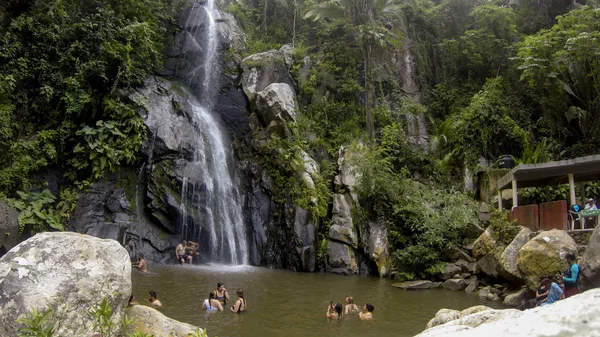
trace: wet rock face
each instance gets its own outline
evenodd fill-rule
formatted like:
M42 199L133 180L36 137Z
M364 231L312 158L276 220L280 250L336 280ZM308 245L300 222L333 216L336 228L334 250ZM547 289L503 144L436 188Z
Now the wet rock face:
M15 247L0 259L0 336L16 336L20 325L16 320L27 315L33 307L42 312L50 309L54 310L53 318L57 323L56 336L91 336L93 332L92 327L92 319L88 313L89 309L99 304L104 297L117 314L114 317L116 325L121 318L122 310L127 304L131 289L131 264L128 253L117 241L100 239L81 234L65 232L61 233L45 233L38 234Z

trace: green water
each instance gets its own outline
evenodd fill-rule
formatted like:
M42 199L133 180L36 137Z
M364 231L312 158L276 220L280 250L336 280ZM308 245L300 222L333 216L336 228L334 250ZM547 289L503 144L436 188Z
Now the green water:
M187 266L150 266L148 275L135 271L132 276L134 296L142 304L146 304L148 290L155 290L164 307L160 311L169 317L207 329L209 337L297 337L334 335L347 337L388 336L400 337L417 335L440 308L462 309L479 304L494 306L499 304L480 300L477 296L441 289L414 291L404 291L391 286L392 280L366 276L343 276L320 273L301 273L246 266ZM324 317L330 300L342 303L347 296L353 296L361 309L366 302L375 306L373 322L360 321L357 315L348 316L340 321L329 321ZM224 282L231 297L224 312L206 313L201 308L202 303L218 282ZM236 297L235 290L239 287L244 288L248 311L240 315L231 313L229 309Z

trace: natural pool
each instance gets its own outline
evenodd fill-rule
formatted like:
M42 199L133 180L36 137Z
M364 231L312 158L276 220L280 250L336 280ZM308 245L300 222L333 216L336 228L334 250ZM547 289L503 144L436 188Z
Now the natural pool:
M385 336L401 337L414 335L422 331L427 323L440 308L462 309L479 304L498 307L498 303L479 300L477 296L441 289L414 291L404 291L391 286L392 280L366 276L344 276L321 273L300 273L247 266L188 266L150 266L149 274L143 274L135 270L132 276L134 295L140 304L146 303L149 290L155 290L164 306L160 311L171 318L205 328L210 337L298 337L331 335L348 337ZM361 322L355 314L340 321L329 321L324 317L330 300L342 303L346 296L353 296L360 308L365 302L375 305L373 322ZM218 313L205 313L201 308L202 302L218 282L224 282L233 302L227 304L226 311ZM241 315L230 313L229 308L236 298L235 291L238 287L244 288L249 310Z

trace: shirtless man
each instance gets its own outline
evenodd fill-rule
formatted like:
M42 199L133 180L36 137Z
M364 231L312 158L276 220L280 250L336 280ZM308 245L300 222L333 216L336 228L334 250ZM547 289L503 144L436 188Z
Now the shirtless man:
M147 263L145 260L143 255L139 253L138 260L135 266L142 272L147 272Z
M187 242L184 240L182 240L180 244L176 247L176 254L177 260L181 262L181 264L184 264L186 260L191 262L191 256L187 256L185 252L186 250Z
M149 294L148 300L151 306L158 307L162 307L162 303L157 299L157 295L155 291L150 291Z

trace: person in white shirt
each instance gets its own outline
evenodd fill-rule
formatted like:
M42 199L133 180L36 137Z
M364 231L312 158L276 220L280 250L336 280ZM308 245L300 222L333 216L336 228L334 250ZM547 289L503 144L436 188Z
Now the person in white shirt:
M595 205L594 200L593 198L589 198L587 203L586 204L584 208L586 210L597 210L597 206Z

